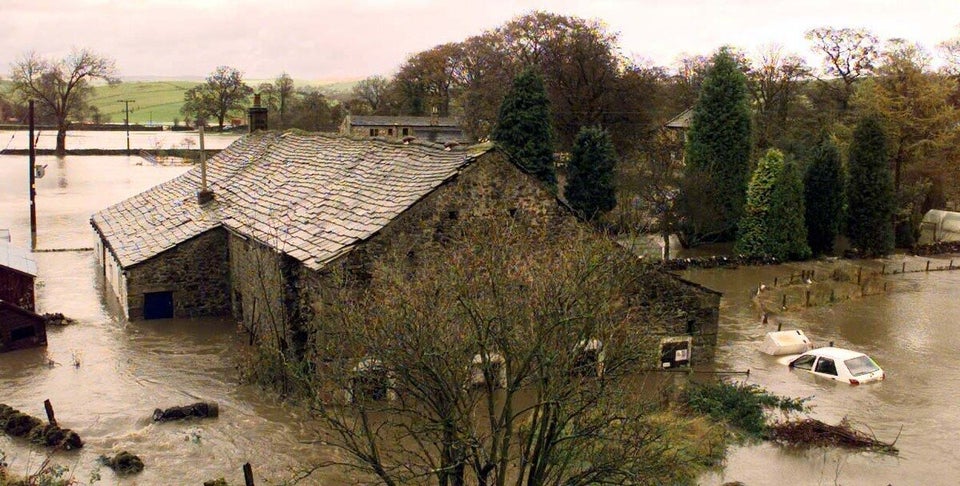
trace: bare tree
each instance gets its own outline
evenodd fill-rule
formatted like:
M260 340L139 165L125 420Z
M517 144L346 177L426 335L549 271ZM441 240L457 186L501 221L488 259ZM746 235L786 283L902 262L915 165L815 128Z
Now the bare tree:
M785 54L780 46L769 46L760 52L757 66L749 71L748 76L752 86L751 92L754 102L757 137L757 145L762 148L768 147L774 144L788 127L788 119L801 87L800 83L811 75L811 71L802 58L794 54Z
M118 82L114 60L99 55L87 49L73 50L68 56L59 60L44 59L34 52L25 55L11 65L11 79L14 91L24 99L37 99L43 108L49 111L56 121L57 129L56 154L63 155L66 149L65 141L71 115L82 109L91 90L90 81L94 79L103 79L110 83Z
M808 31L806 35L807 39L814 43L813 50L823 54L825 65L825 74L837 77L843 82L839 87L829 84L837 96L841 110L845 112L848 107L850 98L853 93L853 84L856 80L873 73L879 54L879 44L877 36L865 29L822 27Z
M585 484L656 484L689 481L697 462L679 460L680 455L663 453L670 446L645 418L648 408L631 393L626 376L653 363L658 331L670 312L648 297L647 292L671 292L652 270L639 264L632 254L572 223L549 228L504 222L501 218L473 218L469 223L445 229L435 247L397 245L358 273L349 271L351 263L332 270L323 296L311 307L317 312L314 330L317 367L308 377L316 413L324 425L323 442L339 449L345 458L335 464L355 468L384 484L490 485Z

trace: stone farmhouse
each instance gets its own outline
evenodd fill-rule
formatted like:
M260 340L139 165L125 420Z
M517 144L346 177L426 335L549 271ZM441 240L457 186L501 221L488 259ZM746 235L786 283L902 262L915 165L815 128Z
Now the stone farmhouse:
M282 348L302 349L311 342L304 324L311 319L311 304L335 267L362 274L365 267L394 245L433 241L452 219L463 223L478 215L512 218L519 214L549 224L558 218L574 218L549 190L490 145L451 149L421 142L403 143L288 131L283 133L259 132L241 139L209 160L206 172L208 195L200 198L201 176L200 167L93 215L91 223L98 236L96 250L105 280L129 320L218 315L231 315L253 336L271 340ZM655 332L664 338L662 352L671 366L711 360L716 339L720 294L664 272L652 271L657 288L668 288L678 317Z
M441 117L436 114L432 116L371 116L347 115L342 122L340 134L364 138L381 138L398 141L413 138L423 141L442 143L462 143L466 141L465 135L456 118L450 117Z

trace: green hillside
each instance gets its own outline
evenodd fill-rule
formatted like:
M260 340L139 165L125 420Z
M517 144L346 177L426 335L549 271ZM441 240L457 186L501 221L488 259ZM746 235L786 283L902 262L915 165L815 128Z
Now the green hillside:
M125 99L136 100L130 104L130 122L144 124L155 123L171 124L175 118L182 120L183 116L180 111L185 91L200 83L184 81L152 81L150 82L126 82L111 86L97 86L89 101L104 115L108 122L117 123L124 121L124 103L118 102Z
M122 123L124 119L124 104L118 101L126 99L135 101L130 103L130 122L134 124L172 124L175 118L182 121L184 117L180 112L185 91L201 83L194 81L164 80L166 81L139 81L123 82L114 86L96 85L89 101L104 117L106 123ZM315 83L297 80L294 84L298 87L313 85L318 87L333 97L349 93L356 81L329 83ZM262 82L267 82L273 80L246 80L247 84L255 88ZM0 79L0 91L5 92L9 89L9 81Z

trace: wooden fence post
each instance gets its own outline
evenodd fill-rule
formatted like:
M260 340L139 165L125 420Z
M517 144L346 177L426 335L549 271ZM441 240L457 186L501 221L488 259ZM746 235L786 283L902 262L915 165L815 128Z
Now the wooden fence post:
M902 265L902 269L901 273L905 273L905 270L906 262L903 262Z
M810 290L807 290L806 293L806 302L805 306L808 307L810 306Z
M782 308L786 308L787 296L785 293L782 296Z
M861 283L862 270L862 266L860 266L859 268L858 266L857 283L859 286Z
M44 405L47 417L50 424L56 426L58 425L54 414L54 410L51 403L49 399L44 400Z
M930 265L930 261L928 259L926 263L926 267L925 271L928 272L929 272Z
M245 482L245 486L255 486L253 476L252 467L250 463L245 463L243 466L244 478Z

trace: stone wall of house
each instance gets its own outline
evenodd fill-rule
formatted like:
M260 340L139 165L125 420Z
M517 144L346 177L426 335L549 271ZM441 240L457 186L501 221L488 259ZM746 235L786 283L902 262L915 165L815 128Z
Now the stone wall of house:
M148 260L127 269L127 303L130 320L143 319L144 294L155 292L172 292L175 318L195 317L228 314L230 310L229 277L227 234L225 230L217 228L186 241Z
M541 184L496 153L487 153L481 160L465 169L459 177L433 192L388 225L376 235L330 266L329 271L303 277L300 283L309 289L301 295L316 299L324 294L324 289L340 284L331 281L339 271L346 272L361 282L372 277L372 263L393 248L412 248L409 258L416 258L416 248L441 242L450 228L478 216L494 216L503 218L504 224L515 218L522 218L527 224L540 224L560 227L560 223L571 216L559 206L554 196ZM716 339L720 294L651 268L648 285L637 291L637 298L656 303L657 315L666 316L662 323L638 323L638 330L658 336L691 336L693 343L692 357L694 365L712 360ZM334 324L314 322L313 331L322 339L335 341L338 331ZM321 300L310 305L327 305Z
M287 334L287 313L284 303L284 289L286 285L282 264L284 259L280 254L260 242L230 233L228 240L230 259L229 265L231 277L230 293L232 314L245 331L261 342L265 340L277 346Z

